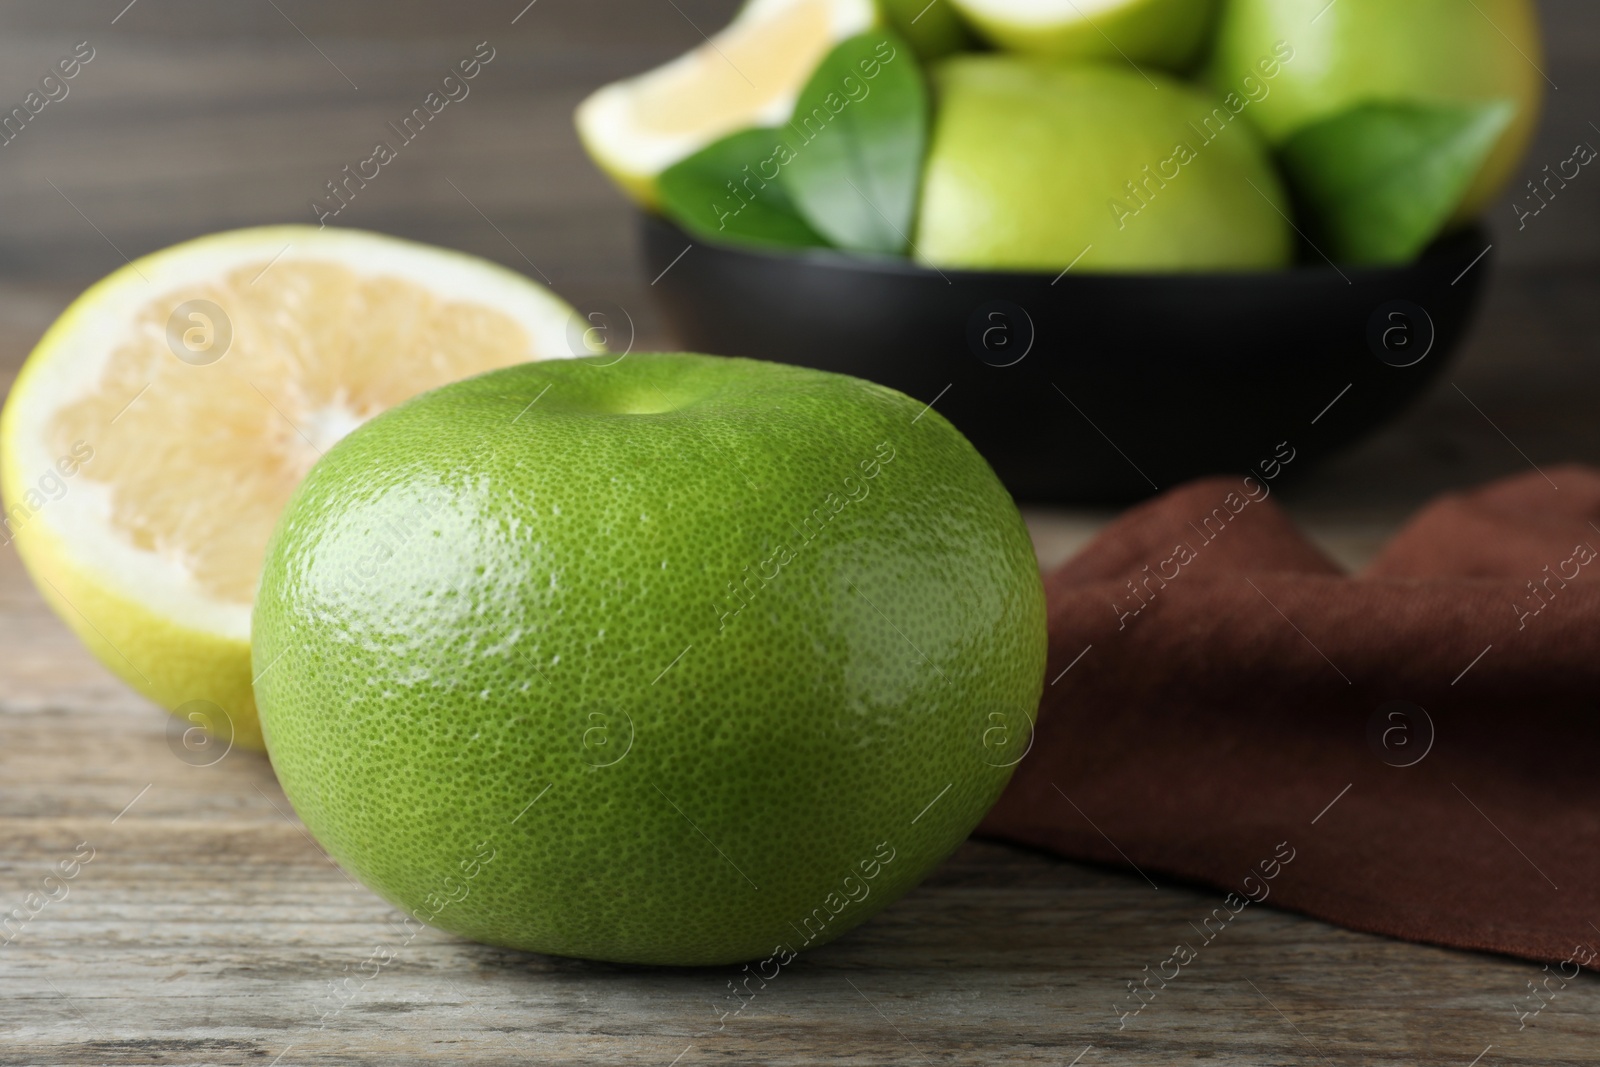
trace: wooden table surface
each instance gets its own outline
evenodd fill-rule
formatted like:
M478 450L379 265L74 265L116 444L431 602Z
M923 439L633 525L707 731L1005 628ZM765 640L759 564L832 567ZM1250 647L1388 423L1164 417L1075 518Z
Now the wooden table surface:
M167 718L102 671L40 603L11 549L0 550L0 914L20 905L58 862L94 850L65 898L50 902L0 950L0 1064L670 1063L881 1063L1557 1065L1600 1062L1600 979L1580 977L1520 1026L1535 964L1391 941L1254 908L1202 963L1123 1029L1113 1008L1128 981L1216 903L1215 893L972 842L908 897L844 939L804 955L740 1014L718 1026L733 968L671 970L593 964L489 949L430 930L408 941L395 911L335 869L293 816L263 757L234 751L207 767L176 742ZM464 248L525 271L535 263L570 300L619 302L635 317L639 348L668 345L635 260L629 211L584 159L569 126L571 108L591 87L675 55L727 20L735 0L547 0L480 3L145 0L14 0L0 7L0 106L19 101L58 58L88 40L96 52L70 89L0 151L0 388L74 293L130 257L209 230L274 221L313 221L308 201L458 59L487 39L497 54L472 91L355 201L340 222ZM1495 204L1495 278L1480 322L1456 369L1405 419L1283 496L1294 515L1342 561L1358 564L1428 495L1540 464L1599 460L1600 178L1587 175L1520 233L1506 196ZM1525 178L1600 132L1600 15L1587 0L1551 0L1545 72L1556 86ZM1045 565L1063 559L1107 519L1105 512L1032 509L1028 517ZM399 954L373 978L360 967L379 945ZM1114 837L1116 813L1091 813Z

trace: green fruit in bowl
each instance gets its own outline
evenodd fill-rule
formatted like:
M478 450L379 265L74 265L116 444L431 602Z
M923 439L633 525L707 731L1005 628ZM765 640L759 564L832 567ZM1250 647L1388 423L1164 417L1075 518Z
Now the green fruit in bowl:
M949 0L985 37L1002 49L1074 59L1120 60L1182 70L1192 64L1206 40L1214 19L1217 0Z
M270 546L253 622L258 701L273 766L306 826L341 865L414 918L486 943L564 955L661 965L787 959L858 924L914 885L971 831L1028 747L1045 664L1045 614L1037 564L1016 507L984 461L938 413L899 393L851 378L777 364L683 354L548 362L468 380L407 402L352 432L313 467L287 507Z
M1185 271L1276 268L1289 263L1293 245L1288 201L1258 136L1237 110L1201 91L1156 73L1141 74L1121 66L1077 65L1015 56L983 55L950 58L935 69L936 108L914 241L916 258L931 266L987 269L1117 271Z
M1248 77L1260 81L1259 65L1284 43L1294 54L1260 99L1252 103L1247 114L1274 147L1285 144L1298 133L1366 104L1437 104L1447 117L1454 106L1472 103L1490 109L1509 101L1512 112L1449 215L1455 222L1475 218L1510 177L1533 134L1545 79L1537 14L1530 0L1301 0L1226 0L1208 73L1216 86L1246 94Z

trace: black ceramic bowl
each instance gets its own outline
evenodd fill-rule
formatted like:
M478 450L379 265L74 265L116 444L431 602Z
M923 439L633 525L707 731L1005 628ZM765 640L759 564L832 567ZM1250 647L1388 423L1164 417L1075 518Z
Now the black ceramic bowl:
M1139 275L1003 273L928 269L910 263L827 251L769 252L703 242L657 216L641 216L645 265L668 324L687 349L776 360L864 377L928 402L969 437L1016 496L1026 500L1081 503L1130 501L1199 475L1250 471L1298 474L1391 419L1438 374L1464 334L1488 267L1486 234L1476 226L1442 239L1413 264L1386 269L1305 265L1275 272Z

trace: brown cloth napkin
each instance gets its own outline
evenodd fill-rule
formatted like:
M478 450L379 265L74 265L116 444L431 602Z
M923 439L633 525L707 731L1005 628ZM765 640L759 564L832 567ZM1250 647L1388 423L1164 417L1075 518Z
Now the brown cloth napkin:
M1347 575L1294 528L1260 479L1212 479L1182 486L1128 513L1047 578L1051 656L1032 748L978 833L1081 859L1134 868L1158 887L1172 878L1220 887L1237 907L1247 897L1359 930L1419 941L1600 968L1600 493L1600 471L1571 467L1511 479L1431 503L1359 574Z

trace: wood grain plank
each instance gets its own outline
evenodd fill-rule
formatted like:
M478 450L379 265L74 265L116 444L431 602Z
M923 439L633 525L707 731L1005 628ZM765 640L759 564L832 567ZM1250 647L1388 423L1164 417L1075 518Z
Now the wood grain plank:
M486 948L428 929L408 941L394 909L343 875L303 832L261 756L235 751L208 768L186 762L165 717L96 665L40 603L11 549L0 549L0 923L83 841L96 849L63 898L42 907L0 951L0 1064L171 1064L698 1063L1403 1065L1590 1064L1600 1043L1600 979L1584 974L1519 1029L1535 965L1365 936L1271 909L1251 909L1123 1027L1115 1005L1218 902L1214 893L970 841L916 891L844 939L801 956L739 1013L718 1021L737 968L661 969L587 963ZM670 344L636 264L630 211L583 157L571 129L571 107L593 86L669 58L727 19L738 0L541 0L512 26L525 1L241 5L169 0L99 4L15 0L0 10L0 101L19 98L59 53L86 37L101 50L71 92L0 156L0 386L71 296L123 259L211 229L312 217L307 202L471 43L490 38L500 51L471 94L357 199L341 221L465 249L531 274L530 259L572 300L615 300L635 316L640 349ZM1527 467L1517 447L1540 463L1600 458L1600 371L1591 297L1600 281L1600 185L1576 188L1523 234L1501 204L1496 240L1505 263L1472 341L1449 378L1488 412L1493 429L1446 383L1391 428L1279 496L1292 513L1342 563L1359 566L1428 495ZM1600 86L1600 16L1586 0L1546 0L1553 91L1531 170L1583 133ZM1027 515L1042 563L1053 566L1102 529L1109 512L1038 508ZM400 952L374 979L333 995L379 944ZM317 47L361 86L353 91Z
M9 554L0 568L6 643L31 633L30 656L0 666L0 911L23 904L53 866L85 841L96 850L61 900L45 905L0 952L0 1063L269 1063L296 1064L490 1062L662 1064L678 1062L1066 1063L1089 1047L1081 1063L1375 1064L1466 1063L1492 1043L1496 1062L1556 1065L1587 1063L1600 1036L1600 980L1587 975L1568 986L1522 1031L1513 1006L1543 974L1530 964L1378 939L1268 909L1249 911L1123 1028L1127 981L1137 980L1219 902L1215 893L1069 863L990 843L969 842L914 893L841 941L804 954L736 1015L718 1020L737 968L642 968L564 960L473 945L438 931L405 934L395 910L339 872L293 817L264 757L237 751L204 768L184 761L166 716L119 688L42 608ZM397 959L368 981L353 980L377 946L397 950ZM39 680L22 663L48 664Z

